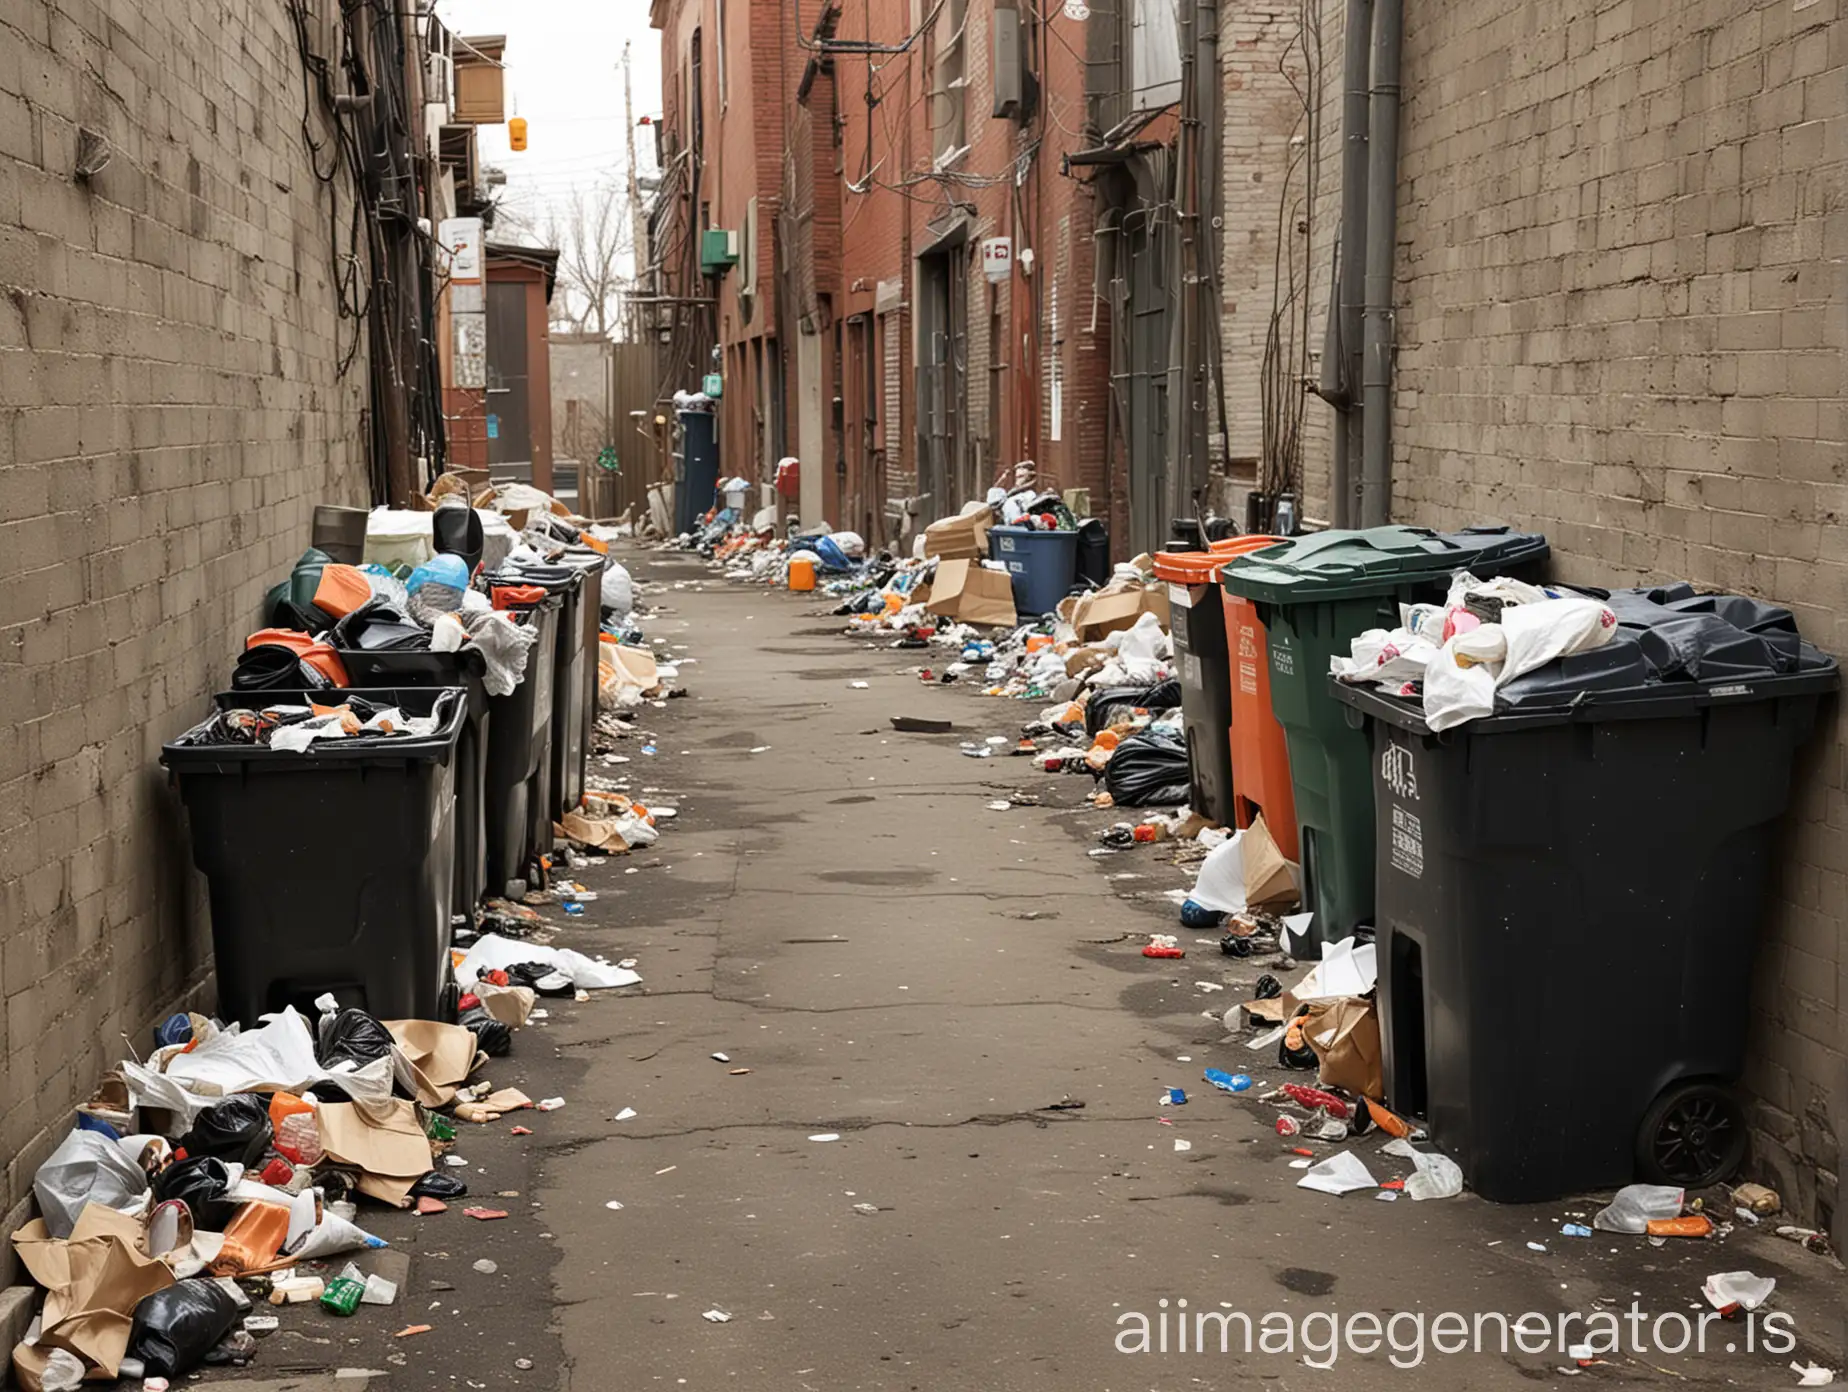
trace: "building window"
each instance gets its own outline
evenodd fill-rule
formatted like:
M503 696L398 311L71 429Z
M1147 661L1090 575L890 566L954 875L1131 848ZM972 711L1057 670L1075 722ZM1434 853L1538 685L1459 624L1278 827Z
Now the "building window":
M967 150L965 98L968 80L967 0L945 0L938 22L940 38L936 44L932 72L933 151L937 168L947 167Z

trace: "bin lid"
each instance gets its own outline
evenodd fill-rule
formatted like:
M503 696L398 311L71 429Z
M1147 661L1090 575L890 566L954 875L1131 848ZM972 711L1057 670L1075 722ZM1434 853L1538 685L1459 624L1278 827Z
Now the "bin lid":
M1494 715L1460 726L1461 730L1488 733L1564 722L1666 715L1710 705L1832 691L1840 684L1837 660L1802 639L1790 610L1741 595L1701 593L1688 583L1607 591L1584 587L1579 592L1607 603L1619 621L1611 640L1597 649L1564 656L1497 689ZM1425 730L1420 701L1336 682L1335 693L1345 703L1406 729Z
M1153 571L1157 578L1173 583L1191 586L1212 583L1218 579L1221 569L1230 561L1280 544L1285 539L1272 536L1255 534L1226 538L1209 543L1207 551L1158 552L1153 559Z
M1505 526L1475 527L1445 534L1421 527L1395 525L1364 530L1330 530L1286 539L1274 547L1223 567L1220 578L1228 591L1246 598L1279 603L1307 603L1388 592L1404 584L1439 580L1458 570L1470 570L1486 579L1509 565L1545 558L1549 548L1544 535L1521 532Z

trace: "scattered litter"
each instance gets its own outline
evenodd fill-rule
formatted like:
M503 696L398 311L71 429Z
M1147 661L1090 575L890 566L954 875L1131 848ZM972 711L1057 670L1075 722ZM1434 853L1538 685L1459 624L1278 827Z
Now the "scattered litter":
M730 1062L729 1055L723 1052L714 1052L709 1056L714 1060L722 1062Z
M670 1165L654 1172L656 1177L670 1173L678 1169L677 1165Z
M522 1126L515 1126L510 1129L510 1134L517 1136L529 1136L535 1134L530 1128Z
M1832 1385L1836 1376L1834 1370L1812 1363L1806 1364L1793 1361L1788 1367L1797 1374L1799 1387L1822 1387Z
M861 680L856 680L849 683L850 689L868 689L870 685L867 681Z
M1755 1311L1769 1299L1776 1287L1776 1279L1768 1277L1759 1277L1749 1271L1734 1271L1710 1275L1703 1284L1703 1295L1723 1315L1730 1315L1736 1311Z
M734 1318L731 1314L715 1307L704 1312L701 1317L708 1321L716 1323L730 1322Z
M1571 1223L1564 1223L1560 1230L1562 1236L1588 1238L1593 1236L1593 1229L1583 1224Z
M605 1208L612 1211L620 1211L624 1209L625 1205L620 1201L614 1200L610 1200L605 1203Z
M877 1205L870 1203L858 1203L852 1206L855 1212L867 1215L877 1214L880 1211Z
M479 1273L487 1275L495 1274L498 1270L498 1264L489 1258L482 1258L473 1263L473 1270Z
M807 1138L812 1142L829 1142L838 1141L841 1136L837 1133L820 1133L811 1135Z
M469 1207L462 1210L465 1216L481 1221L490 1221L504 1219L510 1216L507 1211L480 1207Z
M554 1111L562 1108L566 1105L564 1097L555 1097L542 1100L535 1104L538 1110L546 1112Z
M414 1324L397 1331L393 1338L404 1338L419 1335L430 1332L433 1326L426 1324Z
M732 1068L728 1071L730 1076L742 1076L750 1074L753 1071L747 1067Z
M1546 1253L1548 1249L1545 1244L1533 1241L1530 1241L1525 1244L1529 1250L1539 1253Z
M631 1119L638 1115L635 1109L625 1106L613 1119L617 1121L623 1121Z
M1187 1140L1176 1138L1173 1144L1175 1152L1184 1152L1191 1151L1192 1147L1192 1143Z
M1299 1182L1298 1186L1338 1196L1358 1189L1377 1187L1377 1183L1363 1161L1352 1152L1340 1152L1310 1168Z

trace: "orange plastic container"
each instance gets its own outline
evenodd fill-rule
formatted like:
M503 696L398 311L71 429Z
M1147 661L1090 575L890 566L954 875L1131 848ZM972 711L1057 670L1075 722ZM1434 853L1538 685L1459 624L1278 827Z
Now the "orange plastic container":
M1249 826L1260 811L1278 849L1290 861L1300 863L1300 848L1289 757L1284 729L1272 709L1266 630L1252 602L1222 589L1221 595L1232 679L1230 740L1235 793L1235 816L1238 827Z
M1176 664L1182 687L1182 715L1187 734L1190 769L1190 798L1193 809L1221 823L1247 826L1249 817L1240 815L1240 776L1233 753L1231 730L1234 723L1231 695L1234 683L1218 573L1223 564L1275 544L1275 538L1257 535L1234 537L1211 543L1206 551L1161 552L1154 557L1154 574L1168 583Z
M798 558L789 563L788 586L791 591L800 592L813 591L816 587L816 575L814 561Z

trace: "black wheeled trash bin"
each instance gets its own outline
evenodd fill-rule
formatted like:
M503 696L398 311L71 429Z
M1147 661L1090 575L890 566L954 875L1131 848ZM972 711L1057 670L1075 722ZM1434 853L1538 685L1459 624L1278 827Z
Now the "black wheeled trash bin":
M543 797L528 806L530 844L540 854L549 854L553 843L553 824L560 812L561 791L575 779L580 797L582 793L586 735L583 610L585 571L568 564L530 564L504 568L493 577L492 583L538 586L554 597L560 606L550 648L554 665L550 742ZM533 649L535 660L541 650Z
M489 699L484 681L485 663L479 650L468 648L457 651L339 649L339 655L353 687L460 687L467 692L466 716L456 749L456 874L452 912L474 920L487 887L485 777L488 742Z
M1606 646L1558 660L1500 688L1494 715L1431 734L1418 701L1330 682L1370 741L1376 805L1379 992L1386 1101L1396 1110L1427 1118L1431 1135L1484 1198L1535 1203L1640 1179L1692 1188L1725 1180L1745 1155L1745 1116L1731 1088L1744 1067L1751 963L1783 837L1793 763L1838 675L1836 662L1799 639L1790 611L1739 596L1700 595L1681 585L1603 594L1619 625Z
M326 991L381 1018L436 1018L447 978L453 869L456 749L466 717L466 693L459 689L426 687L342 692L417 717L438 716L434 734L329 739L298 752L251 744L166 744L162 754L188 812L194 863L207 879L220 1012L227 1018L255 1026L260 1015L292 1005L305 1010ZM326 690L235 692L216 696L220 711L329 702Z
M588 759L593 745L596 714L602 622L602 581L608 558L590 547L568 548L562 562L579 570L583 577L579 619L582 631L581 674L582 698L577 712L581 734L576 749L559 754L555 765L557 802L560 815L580 806L585 791Z
M538 848L533 837L533 808L548 805L551 761L550 744L556 664L553 657L561 604L548 593L534 603L507 606L509 615L540 630L534 644L528 648L523 676L510 694L488 698L490 732L485 772L486 890L490 897L509 893L513 882L525 880L527 868Z

